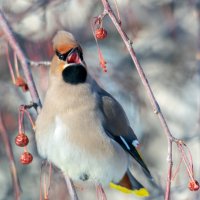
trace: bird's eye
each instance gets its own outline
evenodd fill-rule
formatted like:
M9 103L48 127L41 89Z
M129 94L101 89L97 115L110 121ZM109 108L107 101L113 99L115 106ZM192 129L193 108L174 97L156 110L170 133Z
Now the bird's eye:
M64 56L61 54L58 56L60 60L64 60Z
M56 50L56 54L60 60L66 61L67 57L69 54L69 52L70 54L73 49L70 49L69 51L63 54Z

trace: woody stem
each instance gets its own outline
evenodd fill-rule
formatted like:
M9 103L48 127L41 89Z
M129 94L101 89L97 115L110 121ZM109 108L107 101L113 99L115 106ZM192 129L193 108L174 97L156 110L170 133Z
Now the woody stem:
M175 139L172 135L169 129L165 119L158 103L154 95L146 76L138 60L135 52L133 48L132 42L127 35L123 29L117 18L114 13L108 1L109 0L101 0L104 7L104 11L110 18L121 37L131 57L136 68L140 78L149 98L151 104L153 108L154 113L157 114L158 118L159 118L160 122L168 141L168 172L166 190L165 196L165 200L169 200L170 198L171 179L172 177L172 164L173 166L172 159L172 142L176 140Z
M3 31L5 35L8 42L13 50L17 56L21 64L24 74L32 99L35 104L37 104L37 110L38 112L41 108L42 107L40 99L34 82L30 67L24 54L19 45L14 37L12 32L2 11L0 9L0 24Z

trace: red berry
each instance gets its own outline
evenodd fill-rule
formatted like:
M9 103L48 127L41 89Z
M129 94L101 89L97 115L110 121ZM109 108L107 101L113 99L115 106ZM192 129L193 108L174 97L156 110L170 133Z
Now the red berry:
M28 152L24 152L20 157L20 162L25 165L28 164L30 164L32 162L33 158L32 154Z
M103 28L98 28L100 29L96 29L95 34L96 38L98 39L102 39L106 38L107 34L107 31Z
M29 142L29 140L27 136L23 133L20 133L16 136L15 140L15 144L18 146L22 147L26 146Z
M24 79L23 78L19 76L20 77L17 77L15 82L16 86L22 87L25 83L26 84Z
M20 77L17 77L15 84L16 86L21 87L24 92L28 91L28 86L24 79L23 78L19 76Z
M200 187L198 181L196 180L190 180L189 185L188 183L188 187L191 191L195 191L199 190Z

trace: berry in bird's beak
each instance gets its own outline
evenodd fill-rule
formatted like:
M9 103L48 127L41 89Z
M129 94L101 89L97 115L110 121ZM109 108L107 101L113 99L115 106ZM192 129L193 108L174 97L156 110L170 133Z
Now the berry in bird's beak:
M81 58L80 60L79 53L76 51L74 51L68 55L67 60L68 63L77 63L77 64L81 63Z
M71 49L67 52L63 54L59 52L56 49L56 54L60 60L66 61L69 64L73 63L78 64L82 64L82 62L83 58L81 49L78 47L74 47L76 48Z

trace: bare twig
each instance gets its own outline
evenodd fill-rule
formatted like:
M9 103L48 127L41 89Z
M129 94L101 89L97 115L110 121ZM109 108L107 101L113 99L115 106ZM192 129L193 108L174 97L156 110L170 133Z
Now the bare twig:
M37 67L42 65L47 66L48 66L52 63L49 61L36 61L38 62L34 61L28 60L28 63L32 66L33 66Z
M11 172L13 185L14 187L15 196L15 200L20 200L20 185L15 165L13 153L10 142L9 141L9 140L5 127L3 123L3 121L1 113L0 114L0 133L2 137L2 139L5 145L5 149L8 157L9 159L10 170Z
M78 196L76 192L75 187L73 183L73 182L68 175L64 175L65 177L65 182L66 180L68 190L71 200L78 200Z
M196 125L196 131L199 130L200 130L200 1L196 1L196 7L198 18L198 22L197 20L198 26L198 33L197 31L198 36L197 40L198 42L198 46L196 60L197 58L197 75L198 79L197 82L199 86L198 89L199 93L198 91L198 95L197 99L198 98L197 102L198 106L197 104L198 110L198 117ZM200 193L197 193L196 195L196 199L199 199L200 197ZM198 171L198 172L200 176L200 171ZM200 146L199 147L200 149Z
M156 100L148 81L144 72L138 60L135 52L132 45L132 41L129 39L118 20L113 11L108 1L109 0L101 0L104 7L104 9L103 13L107 13L108 17L109 16L120 35L129 52L132 59L134 63L141 80L146 91L152 106L155 114L157 114L168 141L168 159L167 157L168 163L168 172L166 190L165 196L165 200L169 200L170 198L171 179L172 175L172 164L173 166L172 159L172 143L173 141L177 141L177 139L173 137L169 129L165 119L158 103Z
M4 16L3 12L0 9L0 24L3 31L11 47L16 54L18 58L20 61L28 86L33 102L37 104L38 105L37 110L38 111L40 110L42 106L41 103L33 78L30 68L30 67L25 56L16 40L13 35L11 29L8 24L7 21Z
M198 80L197 80L199 85L200 81L200 1L197 1L196 6L197 13L198 17L198 44L197 42L198 46L196 58L197 62L197 70ZM198 109L199 113L198 114L197 125L197 129L200 128L200 93L199 91L198 100Z
M97 197L98 200L107 200L107 198L104 190L101 184L97 184L99 185L96 185L96 189Z

